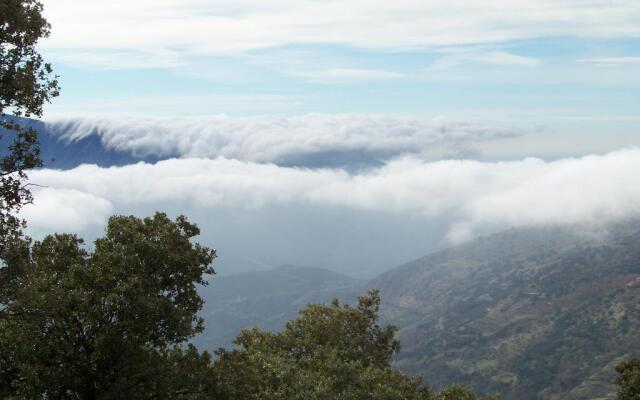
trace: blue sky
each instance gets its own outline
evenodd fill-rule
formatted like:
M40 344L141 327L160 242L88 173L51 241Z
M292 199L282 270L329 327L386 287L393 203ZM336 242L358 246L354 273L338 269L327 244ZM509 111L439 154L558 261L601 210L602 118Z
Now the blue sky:
M638 114L638 90L640 83L640 39L593 39L556 38L517 41L500 44L430 50L398 51L367 50L335 45L285 46L233 55L199 57L182 66L135 68L87 65L56 59L56 52L51 56L62 79L64 94L52 108L56 113L73 112L90 114L109 113L139 113L151 115L196 115L225 113L235 115L275 114L292 115L308 112L338 113L351 112L369 112L462 115L466 114L506 116L535 114L554 116L626 116ZM131 108L125 100L121 106L112 102L129 98L147 99L148 103ZM180 100L168 106L161 99L172 96Z
M224 113L242 115L275 113L288 115L309 112L372 112L442 114L531 112L572 114L637 115L637 89L640 84L640 11L636 1L494 1L465 3L400 1L385 6L358 1L236 1L115 1L108 5L92 0L80 3L64 0L51 0L44 3L53 26L53 37L43 44L43 51L54 63L62 79L64 95L51 110L56 113L127 113L193 115ZM147 98L145 105L113 104L114 99ZM182 99L168 110L162 100L166 95ZM345 15L330 14L340 9Z
M39 47L61 77L62 95L44 110L52 130L75 139L97 134L105 147L135 154L158 154L163 161L106 168L89 165L67 170L44 169L33 174L36 204L26 209L34 237L51 231L72 230L89 236L97 234L112 213L147 215L158 209L193 216L203 229L205 242L219 249L221 270L289 263L313 264L357 273L387 268L437 248L505 228L554 224L584 224L601 233L605 223L640 215L640 2L629 0L155 0L42 0L53 32Z
M634 1L566 0L456 2L403 0L395 2L284 0L265 1L144 0L103 2L93 1L48 0L43 3L54 30L51 38L42 44L42 52L53 62L63 84L62 96L46 109L48 117L103 116L203 116L223 114L234 116L276 115L293 116L309 113L374 113L453 118L496 123L529 131L540 139L563 147L558 135L570 142L585 138L585 152L601 144L603 150L635 144L640 116L640 6ZM571 149L562 147L557 153L565 154Z

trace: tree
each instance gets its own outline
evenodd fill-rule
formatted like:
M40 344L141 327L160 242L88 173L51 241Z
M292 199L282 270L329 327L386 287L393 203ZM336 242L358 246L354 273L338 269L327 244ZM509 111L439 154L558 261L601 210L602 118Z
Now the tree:
M453 385L448 385L443 388L433 400L499 400L499 397L496 395L485 397L479 397L469 388L464 385L460 384L451 384Z
M118 216L110 218L104 237L97 239L92 252L86 250L81 239L74 235L54 235L34 244L29 256L25 273L16 280L5 318L0 321L0 397L63 399L157 399L172 398L197 399L214 384L209 354L199 354L192 346L184 350L180 345L203 329L202 320L195 314L201 309L203 301L197 292L197 285L206 285L205 274L213 274L211 264L216 255L214 251L191 242L192 238L200 233L198 228L180 216L173 222L165 214L158 213L152 218L140 219L133 217Z
M239 400L314 399L416 399L431 399L429 388L421 386L418 379L403 375L390 366L391 357L399 350L399 343L394 339L395 327L382 327L377 324L380 298L376 290L360 298L357 308L341 304L335 299L330 305L310 305L302 311L297 319L289 322L282 333L267 332L256 329L242 331L234 343L239 347L230 351L222 349L217 352L216 370L221 398Z
M400 350L399 342L395 338L396 328L392 326L380 326L378 322L380 299L378 291L370 291L367 295L360 297L356 308L335 300L328 305L311 304L301 311L298 318L287 323L283 332L268 332L256 328L242 331L235 341L236 348L232 350L218 349L215 369L218 398L230 400L472 400L479 399L472 391L461 385L449 386L436 395L416 377L406 375L391 367L392 356Z
M49 36L50 26L42 14L42 4L35 0L1 0L0 5L0 143L8 147L0 155L0 258L20 234L25 222L15 216L22 206L32 201L32 195L26 183L28 170L42 165L37 135L34 129L21 126L18 117L42 116L42 106L60 93L57 78L52 75L52 69L36 50L35 46L40 39Z
M620 363L616 367L616 371L618 375L615 383L619 386L619 390L617 398L620 400L640 400L640 358L633 358Z

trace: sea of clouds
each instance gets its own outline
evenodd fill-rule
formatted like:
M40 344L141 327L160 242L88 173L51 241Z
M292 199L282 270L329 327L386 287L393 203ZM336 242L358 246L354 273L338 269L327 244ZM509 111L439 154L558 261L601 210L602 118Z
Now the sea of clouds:
M340 169L307 169L221 158L212 159L198 158L170 159L153 164L141 163L120 167L102 168L88 164L71 170L39 170L31 174L31 181L44 187L35 189L36 205L25 210L33 229L63 229L67 227L81 229L89 225L103 222L116 205L153 205L160 202L183 204L189 208L234 207L240 209L257 209L278 205L327 206L410 214L420 219L446 215L452 220L450 238L455 241L469 239L477 226L486 224L516 226L536 224L594 222L615 220L640 214L640 186L634 184L640 177L640 149L630 149L611 153L545 162L537 158L500 162L483 162L471 160L446 160L430 162L411 156L390 160L382 166L355 173Z
M442 118L425 118L372 114L309 114L296 117L261 116L257 117L232 117L223 115L192 118L73 118L50 120L45 125L50 133L67 141L76 141L96 134L107 149L125 152L142 158L149 156L160 158L214 158L221 157L253 162L284 164L298 163L315 155L319 164L332 155L357 155L373 160L385 159L408 153L421 153L443 145L454 147L472 143L518 136L522 134L520 130L486 124Z
M311 115L290 118L280 117L235 118L222 116L199 119L68 119L48 122L49 129L71 141L97 134L105 147L138 155L152 154L162 159L155 163L141 162L123 166L103 167L87 164L68 170L42 169L31 172L35 202L23 210L31 235L37 238L52 232L75 232L95 238L112 214L150 215L157 210L186 214L202 227L204 243L218 248L227 271L244 262L246 268L273 266L282 263L312 264L357 273L383 269L442 247L510 227L585 224L599 226L640 215L640 148L549 160L530 158L493 161L463 157L434 157L429 151L442 147L463 149L472 144L506 140L526 133L516 130L451 120L368 115ZM363 166L323 164L322 158L331 153L365 153L371 162ZM311 158L321 161L311 169L290 161Z

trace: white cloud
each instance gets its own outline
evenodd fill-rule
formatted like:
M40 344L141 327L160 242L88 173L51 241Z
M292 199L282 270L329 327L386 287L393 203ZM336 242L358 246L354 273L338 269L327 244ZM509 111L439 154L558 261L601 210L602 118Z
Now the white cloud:
M419 118L371 114L345 114L341 115L310 114L298 117L243 117L214 116L206 118L95 118L50 120L49 124L52 130L70 139L83 137L97 133L106 147L141 155L150 155L188 157L222 157L261 162L275 162L295 160L310 155L332 153L357 153L375 158L384 158L405 153L420 153L443 144L454 145L518 136L521 132L512 129L439 118Z
M626 57L605 57L584 59L576 60L580 63L592 64L597 66L606 67L611 67L623 65L640 65L640 57L634 57L628 56Z
M594 0L587 2L576 0L494 0L459 2L444 0L425 1L401 0L390 2L355 0L333 1L298 0L274 0L259 2L247 0L153 0L114 0L109 2L94 0L45 0L45 11L53 26L53 36L44 44L47 49L88 53L95 52L95 58L87 62L94 64L104 60L112 66L114 58L104 56L104 52L136 51L144 54L176 50L183 60L205 54L236 53L292 44L336 44L366 48L389 49L496 43L511 40L560 36L595 37L640 37L640 8L635 1L619 0Z
M305 71L293 71L291 74L308 78L320 80L358 80L362 79L369 80L379 80L394 79L403 77L403 74L391 71L374 69L335 68L331 68L333 69Z
M75 99L62 97L52 104L45 105L47 117L59 120L69 120L70 115L91 118L99 116L103 118L120 119L124 116L136 117L145 116L157 116L162 117L175 114L177 110L188 110L188 115L209 115L223 112L247 114L263 112L274 113L291 110L305 105L307 101L306 96L291 95L280 93L219 94L151 94L140 93L128 95L80 97Z
M537 159L502 162L483 162L467 160L451 160L432 162L410 157L390 161L382 167L359 173L352 173L339 169L302 169L224 159L172 159L152 165L143 163L115 168L84 166L68 171L40 170L32 173L32 182L49 187L35 192L37 205L30 209L29 219L32 225L49 227L54 230L66 230L73 226L70 221L88 221L92 224L110 211L110 203L119 208L148 207L151 211L159 204L173 204L185 209L208 209L221 207L257 210L279 206L312 207L328 207L415 216L426 219L445 218L451 221L450 240L461 240L473 236L474 232L490 227L560 224L603 223L640 215L640 187L636 183L640 178L640 149L636 148L604 154L547 162Z
M71 50L67 51L63 50L49 51L47 56L59 62L71 65L76 65L80 64L101 69L138 69L161 68L174 68L186 65L186 60L182 59L178 51L167 49L159 48L154 50L138 51L129 49L121 50Z
M453 67L466 65L470 63L489 64L495 65L524 67L530 68L539 66L543 63L538 59L514 54L503 51L495 50L491 51L471 49L457 49L453 50L449 49L442 52L448 54L438 59L429 66L430 69L435 70L447 69Z
M35 200L37 205L26 205L20 215L29 221L29 229L33 232L78 232L93 226L99 226L105 223L112 210L112 205L110 201L87 192L74 189L44 187L36 190Z

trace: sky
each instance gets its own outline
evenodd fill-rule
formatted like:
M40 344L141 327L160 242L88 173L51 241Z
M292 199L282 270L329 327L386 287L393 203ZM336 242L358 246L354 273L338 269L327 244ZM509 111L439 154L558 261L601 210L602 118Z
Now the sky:
M289 0L247 1L172 0L100 1L44 0L46 14L53 27L51 38L42 44L42 50L62 77L64 93L48 113L52 115L101 114L163 116L233 115L374 112L504 119L531 126L560 121L566 130L576 131L585 117L616 126L621 133L631 131L624 119L637 119L637 90L640 83L639 23L640 4L625 0L548 0L428 1L402 0L391 2L352 0Z
M266 267L282 263L304 263L357 272L369 268L376 271L495 229L550 223L590 223L638 215L640 194L631 183L640 175L640 2L624 0L486 0L480 1L402 0L390 1L338 0L126 0L100 1L44 0L45 14L52 26L52 35L38 47L60 76L62 95L45 108L45 121L68 139L97 135L105 146L138 155L159 154L164 161L109 168L83 166L69 171L43 170L32 175L48 187L36 192L36 205L28 210L35 235L62 228L96 235L110 213L147 213L158 208L191 214L212 233L208 238L227 255L222 262Z

